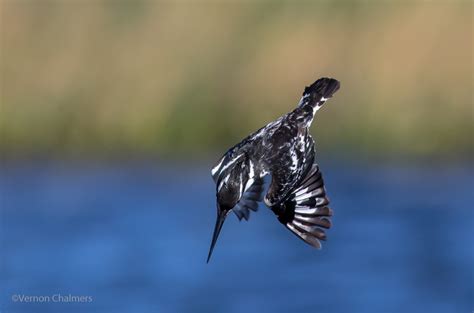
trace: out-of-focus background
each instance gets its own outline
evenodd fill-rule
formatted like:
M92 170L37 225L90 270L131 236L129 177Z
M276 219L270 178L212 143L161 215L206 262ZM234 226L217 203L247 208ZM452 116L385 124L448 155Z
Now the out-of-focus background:
M473 308L473 152L473 4L469 1L338 2L242 1L25 1L3 0L0 5L0 151L2 160L0 182L0 312L372 312L470 312ZM215 190L208 170L225 150L253 131L295 107L304 87L323 75L341 80L341 90L318 114L312 130L335 216L323 250L312 250L290 234L263 205L248 224L229 217L210 264L204 264L215 216ZM52 296L56 294L92 297L88 303L24 300L21 296Z

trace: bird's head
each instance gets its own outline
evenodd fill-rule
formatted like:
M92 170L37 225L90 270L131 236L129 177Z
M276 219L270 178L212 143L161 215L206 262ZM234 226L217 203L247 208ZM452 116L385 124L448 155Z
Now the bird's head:
M245 165L237 163L235 167L230 171L221 179L217 182L216 199L217 197L217 217L207 262L209 262L211 256L219 235L221 229L227 216L241 199L244 189L244 187L248 179L245 169Z
M239 202L241 196L243 183L241 179L240 180L233 177L232 173L217 185L216 195L218 207L218 214L220 210L224 212L229 211Z

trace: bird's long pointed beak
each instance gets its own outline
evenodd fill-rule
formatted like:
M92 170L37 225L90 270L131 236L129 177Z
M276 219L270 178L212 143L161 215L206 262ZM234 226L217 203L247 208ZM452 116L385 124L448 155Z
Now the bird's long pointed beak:
M222 214L218 214L214 230L211 244L207 260L207 264L208 263L210 259L214 248L218 238L220 232L225 220L226 216L227 215Z

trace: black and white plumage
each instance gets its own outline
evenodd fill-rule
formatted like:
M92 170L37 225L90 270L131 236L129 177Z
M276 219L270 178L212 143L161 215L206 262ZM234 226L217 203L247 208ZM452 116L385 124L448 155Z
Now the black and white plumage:
M226 216L232 211L241 219L249 220L250 211L258 211L258 202L263 201L277 216L279 221L302 240L316 248L321 248L320 240L326 240L325 232L320 228L330 228L331 224L329 218L332 214L321 173L315 161L314 141L308 131L316 112L340 87L339 81L331 78L321 78L305 89L298 105L294 110L258 130L227 151L211 171L216 186L217 206L217 219L208 258L209 260ZM268 190L264 187L268 177L272 178Z

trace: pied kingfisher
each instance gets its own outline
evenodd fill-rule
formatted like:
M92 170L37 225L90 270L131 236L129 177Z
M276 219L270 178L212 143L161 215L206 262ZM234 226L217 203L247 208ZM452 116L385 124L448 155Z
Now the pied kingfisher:
M332 214L319 167L315 162L314 140L308 131L316 112L340 87L340 82L331 78L320 78L304 90L301 100L294 110L258 130L227 151L211 171L213 179L216 184L217 210L217 218L207 261L209 260L226 217L232 210L240 220L249 218L250 210L257 211L259 201L263 201L277 216L279 221L300 238L313 247L321 248L320 240L326 240L325 232L321 228L331 228L331 223L329 218ZM272 178L264 198L266 181L265 177Z

